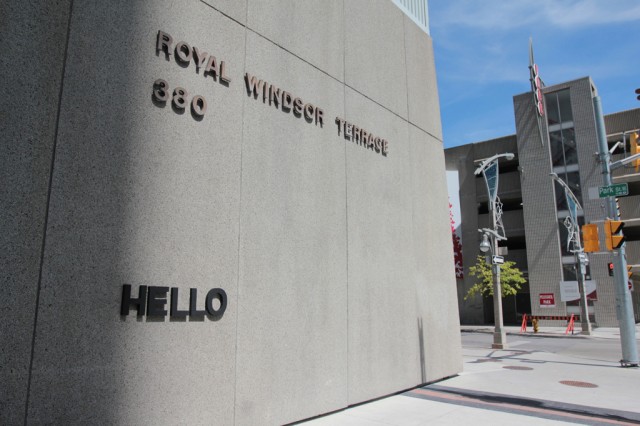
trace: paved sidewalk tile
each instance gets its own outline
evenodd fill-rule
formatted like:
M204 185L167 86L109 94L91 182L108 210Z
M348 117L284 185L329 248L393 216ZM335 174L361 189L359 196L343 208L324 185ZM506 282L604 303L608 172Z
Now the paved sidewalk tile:
M640 368L621 368L619 361L620 352L618 328L597 328L591 336L565 335L563 327L544 327L539 335L520 333L518 327L509 327L509 348L505 350L490 350L492 327L461 327L467 332L467 344L463 346L464 371L455 377L417 389L353 407L305 422L310 425L344 425L348 426L415 425L560 425L564 424L617 425L640 424ZM468 333L485 333L487 338ZM553 337L554 339L541 340L537 337Z

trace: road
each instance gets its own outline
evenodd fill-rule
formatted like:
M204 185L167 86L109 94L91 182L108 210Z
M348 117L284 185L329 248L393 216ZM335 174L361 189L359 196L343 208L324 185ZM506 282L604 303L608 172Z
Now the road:
M573 358L575 362L594 362L599 364L608 363L617 366L621 356L621 346L619 340L615 339L593 338L579 338L578 336L554 337L534 336L536 335L509 335L507 339L509 347L512 351L523 351L533 353L543 353L554 354L559 356ZM492 336L486 333L476 333L462 332L462 344L464 349L485 349L491 346Z

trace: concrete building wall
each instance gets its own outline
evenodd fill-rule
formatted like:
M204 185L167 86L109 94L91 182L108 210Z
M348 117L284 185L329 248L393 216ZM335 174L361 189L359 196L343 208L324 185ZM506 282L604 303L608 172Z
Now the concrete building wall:
M462 230L464 275L462 279L458 279L458 299L461 324L484 324L493 318L493 311L487 312L487 306L491 305L490 300L480 296L464 299L468 291L476 283L477 278L471 275L469 268L476 264L477 256L482 254L479 249L481 238L478 229L492 226L491 217L486 208L488 198L486 184L483 177L473 174L480 161L497 154L510 152L516 154L517 165L517 148L515 136L509 136L479 143L460 146L446 149L446 170L457 170L459 177L459 194L462 216ZM520 194L520 177L518 171L504 171L505 161L502 160L499 180L498 193L500 200L518 204L518 208L504 212L502 218L507 238L524 236L523 214L519 204ZM503 243L509 250L504 260L516 262L518 268L523 271L527 270L526 257L520 251L509 248L510 240Z
M556 307L541 309L538 303L540 293L558 293L559 280L562 276L562 266L560 262L560 245L556 213L553 180L548 176L552 172L548 142L541 142L534 109L531 105L531 95L527 93L514 97L514 108L521 175L521 187L526 240L526 247L532 315L565 315L565 307L556 302ZM543 127L543 134L547 134L546 121Z
M552 86L545 89L545 93L569 89L577 149L583 212L585 223L600 223L607 214L602 199L589 195L603 185L601 165L594 154L599 150L594 114L593 96L597 93L591 79L587 77ZM595 322L599 326L617 326L615 291L612 278L607 274L607 263L613 261L612 254L604 250L589 254L590 268L590 278L597 282L597 299L594 303ZM550 267L545 271L544 262L532 272L532 307L535 315L567 315L564 304L556 302L555 309L540 309L535 293L554 293L556 301L560 301L559 281L563 279L561 271L553 281L554 267L560 261L558 256L554 261L548 259ZM555 203L548 190L540 190L547 185L540 181L541 188L535 185L525 188L526 170L523 180L523 203L536 206L532 215L525 207L525 226L531 230L546 230L551 241L552 229L558 225L552 223L550 206L547 214L543 214L542 210L545 203ZM555 255L556 249L552 247L547 249L543 245L537 246L539 237L527 231L527 246L529 262L531 269L531 259L542 258L547 255ZM518 127L519 145L529 144L519 149L522 166L526 169L532 154L527 151L532 149L528 133L522 133ZM620 113L608 119L607 134L617 132L619 128L633 129L631 119L624 120ZM545 180L544 166L550 162L541 157L539 163L532 163L540 179ZM516 120L518 120L517 106L522 102L526 110L528 93L513 99L516 106ZM632 196L621 202L629 205L627 213L633 216L635 207ZM521 117L522 122L535 123L535 118ZM599 238L604 248L604 234ZM537 247L543 251L538 251L531 246L531 242ZM634 246L637 242L628 242L627 246ZM626 116L632 118L635 114L628 112ZM567 244L564 240L559 244ZM524 113L533 114L529 111Z
M627 238L625 245L628 265L640 265L640 177L636 168L633 164L629 164L613 172L613 183L619 183L624 182L628 184L629 196L619 198L620 214L622 219L625 223L624 234ZM625 145L629 143L630 131L635 131L640 128L640 107L638 109L623 111L605 116L605 126L609 135L613 135L612 139L625 141ZM632 293L632 300L636 321L640 321L640 270L637 266L633 268L632 280L634 287ZM624 155L620 148L612 157L612 162L622 159ZM626 132L623 139L621 132ZM626 147L628 156L629 147Z
M517 154L518 171L501 172L499 188L501 202L510 205L503 216L509 250L508 260L516 260L520 269L528 272L531 310L533 315L550 316L565 316L569 310L561 300L560 283L563 279L561 248L567 241L560 241L558 216L554 185L548 174L552 172L549 141L541 142L535 113L529 92L514 97L514 109L517 134L501 138L448 149L446 153L448 170L458 170L460 176L470 176L477 165L473 161L499 153L512 151ZM601 164L594 154L599 150L595 122L593 100L596 90L590 78L587 77L544 88L545 93L569 90L576 144L585 223L600 223L601 251L589 254L590 268L587 278L597 282L597 299L593 304L596 326L617 326L613 280L608 274L607 263L613 261L613 254L604 249L603 218L607 215L603 201L598 195L598 187L603 185ZM474 263L477 253L477 228L486 227L490 222L490 215L481 207L487 200L485 184L481 179L475 179L475 186L468 180L460 179L460 195L461 201L463 235L468 236L463 248L465 268ZM614 182L628 182L630 195L619 199L620 210L625 223L627 258L630 264L636 264L639 242L639 204L637 200L640 185L634 169L629 166L614 172ZM626 111L605 116L605 125L612 149L615 140L622 139L621 132L627 132L640 128L639 109ZM487 307L475 300L460 302L461 321L470 323L487 321ZM541 308L539 302L540 293L554 293L556 304L555 308ZM459 281L460 300L474 281L466 274L463 282ZM621 160L623 148L619 147L611 161ZM640 311L639 298L634 296L634 310ZM542 132L547 135L547 126L545 117ZM556 321L541 323L545 325L559 325ZM515 206L521 197L522 209ZM521 300L523 309L527 309L525 302ZM517 241L513 250L514 236Z
M57 113L61 90L69 15L69 1L39 2L5 1L1 8L0 38L4 41L3 55L0 61L1 86L3 95L0 100L0 182L0 209L2 217L0 221L0 283L3 293L0 303L2 326L0 334L0 375L2 382L0 390L0 418L4 424L17 424L23 421L28 390L34 327L37 315L37 306L40 293L38 288L44 231L47 221L48 190L58 128Z
M475 258L479 253L478 244L480 240L478 230L478 205L479 189L474 172L474 162L476 154L472 144L447 149L447 170L458 170L460 209L462 213L461 233L463 261L463 279L457 279L457 291L461 324L484 324L484 314L483 303L480 297L464 299L470 287L474 285L474 280L469 273L469 268L475 264Z
M328 2L193 0L164 2L112 1L8 3L12 25L1 30L18 61L35 55L43 64L35 78L16 63L3 62L3 89L13 88L30 108L19 113L3 98L3 135L10 135L1 157L8 207L1 222L3 244L2 273L9 292L2 302L2 382L0 417L14 423L280 424L314 416L455 374L462 369L452 252L449 233L441 131L431 39L389 1L337 0ZM119 315L123 284L130 284L135 298L141 285L177 288L179 309L189 309L189 291L197 290L199 310L209 289L224 289L228 302L222 318L186 319L147 316ZM246 72L324 110L324 122L278 107L247 91ZM193 57L187 64L156 48L158 30L216 57L218 76L204 72ZM177 86L206 99L208 107L203 118L152 97L155 80L164 79L172 92ZM390 141L386 157L338 134L336 116Z

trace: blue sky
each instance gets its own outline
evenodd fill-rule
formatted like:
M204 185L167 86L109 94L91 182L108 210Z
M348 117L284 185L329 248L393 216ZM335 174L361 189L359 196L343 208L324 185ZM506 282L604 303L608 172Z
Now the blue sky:
M445 148L494 138L515 133L512 97L530 90L528 63L529 36L533 38L535 61L539 67L541 79L548 85L591 75L602 99L605 114L640 107L634 91L640 87L640 0L429 0L430 33L433 38Z

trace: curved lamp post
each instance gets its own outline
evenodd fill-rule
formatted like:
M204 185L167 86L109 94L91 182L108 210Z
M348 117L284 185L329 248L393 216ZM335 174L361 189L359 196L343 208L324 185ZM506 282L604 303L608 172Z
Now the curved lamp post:
M486 253L490 251L492 255L498 255L498 241L507 240L501 218L502 214L502 205L498 197L498 162L499 158L504 158L511 161L514 157L514 153L504 153L495 155L482 161L479 167L475 170L474 174L478 175L482 173L487 186L488 196L488 204L492 217L492 229L486 228L477 230L482 234L482 240L479 247L482 253ZM495 325L495 330L493 334L493 341L492 348L497 349L507 349L506 334L503 327L503 321L500 278L500 265L495 263L492 257L494 319Z
M581 245L580 234L580 230L577 219L577 210L582 208L576 197L566 183L555 173L550 173L551 178L560 184L564 191L569 213L564 222L568 232L567 246L567 250L573 253L575 257L578 286L579 286L581 314L580 313L582 330L581 334L592 335L592 329L588 314L587 298L584 278L588 261L587 257Z

